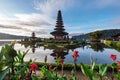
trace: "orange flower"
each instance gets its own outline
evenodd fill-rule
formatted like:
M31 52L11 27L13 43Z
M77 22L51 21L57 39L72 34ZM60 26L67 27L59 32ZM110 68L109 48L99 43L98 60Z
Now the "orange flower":
M114 61L116 60L117 56L114 54L110 54L110 58Z
M79 57L78 51L75 50L72 56L74 60L75 59L76 61L77 57Z
M38 69L38 65L34 63L31 64L29 69L31 70L29 71L34 71Z

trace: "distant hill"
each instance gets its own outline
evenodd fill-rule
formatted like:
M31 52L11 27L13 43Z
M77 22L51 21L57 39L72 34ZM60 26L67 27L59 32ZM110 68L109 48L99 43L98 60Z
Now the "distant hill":
M8 34L0 33L0 39L24 39L26 37L24 36L17 36Z
M84 33L70 33L69 36L75 36L82 35Z
M103 39L110 38L110 37L115 35L119 33L120 33L120 29L111 29L107 30L101 30L103 34L104 35L100 38ZM90 33L84 34L83 34L76 36L72 36L73 39L80 41L88 39L90 39L89 35L90 36L91 33L94 33L92 32Z

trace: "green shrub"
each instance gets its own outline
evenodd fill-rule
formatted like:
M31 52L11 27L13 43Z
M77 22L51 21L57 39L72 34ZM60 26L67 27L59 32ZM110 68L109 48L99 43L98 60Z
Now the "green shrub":
M117 42L116 45L119 49L120 47L120 42Z
M111 46L111 41L107 40L106 40L105 44L109 46Z
M57 46L54 44L48 44L48 47L55 48Z
M106 40L105 44L110 47L117 50L118 51L120 51L120 42L110 41L111 40Z

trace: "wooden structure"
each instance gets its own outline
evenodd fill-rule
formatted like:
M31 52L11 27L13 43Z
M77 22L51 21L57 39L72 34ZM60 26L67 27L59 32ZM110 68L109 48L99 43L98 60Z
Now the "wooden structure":
M49 34L52 34L53 35L55 40L62 41L67 41L69 38L67 31L66 33L63 25L62 17L60 9L58 12L56 24L54 31Z

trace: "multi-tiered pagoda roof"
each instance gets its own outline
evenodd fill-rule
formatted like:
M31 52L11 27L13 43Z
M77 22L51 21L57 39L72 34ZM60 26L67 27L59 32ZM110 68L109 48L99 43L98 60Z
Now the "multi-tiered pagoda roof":
M66 32L65 31L62 19L61 11L59 10L58 12L56 24L54 31L49 34L52 34L55 38L56 39L64 39L66 36L67 35L69 34Z

